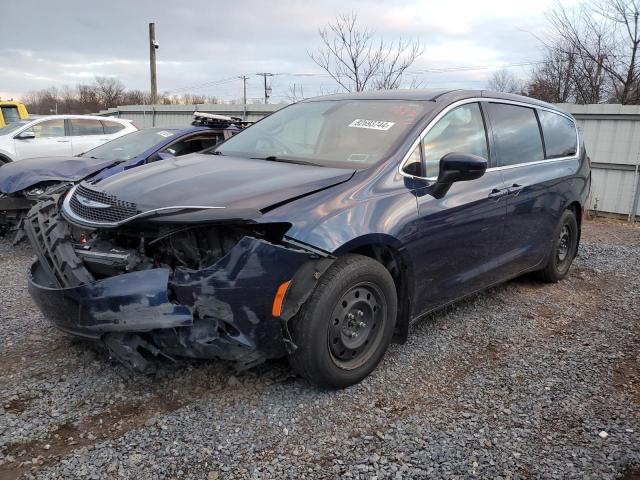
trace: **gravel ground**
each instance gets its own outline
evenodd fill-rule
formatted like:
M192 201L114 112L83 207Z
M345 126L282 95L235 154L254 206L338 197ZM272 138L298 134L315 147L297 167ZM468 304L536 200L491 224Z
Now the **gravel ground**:
M340 392L321 391L293 377L285 361L276 361L239 374L222 362L189 362L163 365L155 377L136 375L110 362L103 351L54 331L35 308L24 285L31 254L27 247L12 249L5 239L0 242L0 269L4 288L0 295L0 478L200 478L442 478L640 478L640 228L619 222L597 220L585 224L583 243L569 278L556 285L544 285L526 277L495 288L434 315L413 327L408 344L393 345L380 367L365 382Z

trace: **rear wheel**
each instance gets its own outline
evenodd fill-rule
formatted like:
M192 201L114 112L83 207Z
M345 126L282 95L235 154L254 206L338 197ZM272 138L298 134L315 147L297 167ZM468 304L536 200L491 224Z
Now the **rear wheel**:
M388 271L379 263L365 256L350 254L339 258L321 278L316 288L299 313L292 321L291 333L297 348L289 357L292 368L299 374L315 384L330 388L343 388L361 381L378 365L389 345L395 327L397 307L397 297L394 282Z
M538 275L541 280L552 283L558 282L566 276L576 255L578 246L578 227L575 214L572 210L568 209L564 211L556 229L551 251L547 263L543 269L538 272Z

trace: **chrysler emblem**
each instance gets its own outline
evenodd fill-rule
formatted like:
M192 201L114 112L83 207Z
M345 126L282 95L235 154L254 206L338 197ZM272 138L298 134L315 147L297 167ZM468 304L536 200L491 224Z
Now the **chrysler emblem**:
M91 200L81 195L76 194L76 198L80 204L87 207L96 208L107 208L111 207L111 205Z

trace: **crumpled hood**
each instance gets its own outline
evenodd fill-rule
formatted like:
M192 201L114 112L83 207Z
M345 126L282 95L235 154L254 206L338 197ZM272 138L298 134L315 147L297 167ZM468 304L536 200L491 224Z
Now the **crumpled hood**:
M135 203L141 212L176 206L194 206L225 207L217 211L221 217L233 216L234 212L259 212L267 208L346 181L353 176L354 169L331 168L272 161L206 154L192 154L187 156L155 162L112 176L97 183L92 187L124 201ZM163 220L179 220L165 216Z
M93 159L84 157L38 157L4 164L0 169L0 192L11 194L33 186L44 181L78 181L115 163L114 160Z

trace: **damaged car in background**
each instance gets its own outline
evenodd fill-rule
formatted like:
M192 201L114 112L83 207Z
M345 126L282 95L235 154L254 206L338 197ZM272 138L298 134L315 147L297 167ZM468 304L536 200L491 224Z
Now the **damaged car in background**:
M188 357L230 360L245 367L286 355L296 373L325 387L345 387L363 379L379 364L392 339L405 340L411 322L453 301L524 273L535 271L546 281L556 282L566 276L578 246L582 209L590 187L589 164L572 117L550 105L518 96L478 91L409 90L338 95L309 99L282 109L207 152L149 164L99 181L77 183L66 195L55 195L30 210L24 227L36 254L28 290L44 314L65 332L102 342L116 359L137 370L150 371L158 358Z
M163 159L180 156L210 148L230 137L249 124L238 118L194 111L194 119L190 127L155 127L133 132L103 144L88 151L72 157L44 157L32 158L6 164L0 170L0 235L15 231L14 244L23 238L22 221L25 215L36 203L53 195L64 193L73 185L82 180L98 181L120 172Z

